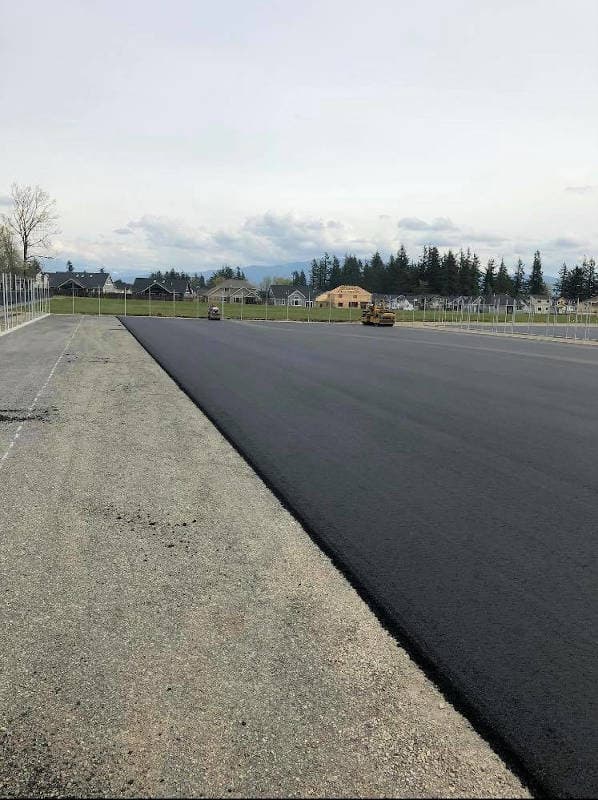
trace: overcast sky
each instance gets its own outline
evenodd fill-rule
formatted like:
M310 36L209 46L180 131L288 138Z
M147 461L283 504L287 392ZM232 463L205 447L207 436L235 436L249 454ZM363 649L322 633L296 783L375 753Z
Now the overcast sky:
M58 262L70 258L77 266L103 264L115 274L171 265L198 272L221 264L276 264L313 258L324 252L368 254L378 247L386 253L404 243L415 257L424 243L474 247L481 255L530 260L534 249L541 248L547 268L598 252L598 4L593 0L407 0L317 0L209 0L86 2L2 0L0 39L0 204L5 202L12 182L39 184L57 199L63 233L54 241Z

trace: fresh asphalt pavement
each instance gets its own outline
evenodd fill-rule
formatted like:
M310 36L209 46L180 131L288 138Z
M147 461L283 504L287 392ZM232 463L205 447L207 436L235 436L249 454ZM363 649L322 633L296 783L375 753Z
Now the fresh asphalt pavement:
M594 636L598 624L595 459L598 444L594 405L598 387L598 351L564 344L459 335L443 331L290 324L129 318L124 324L232 441L380 611L392 629L402 635L479 722L509 746L544 790L558 795L595 796L598 791L598 653Z
M475 731L380 624L349 583L209 420L113 317L52 317L0 337L0 653L0 796L134 797L528 797L528 787Z

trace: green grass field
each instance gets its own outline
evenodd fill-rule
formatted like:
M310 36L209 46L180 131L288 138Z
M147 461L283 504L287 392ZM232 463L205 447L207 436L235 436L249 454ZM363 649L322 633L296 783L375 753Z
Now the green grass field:
M357 309L343 309L287 307L261 305L225 303L223 319L244 319L310 321L356 322L360 320L361 312ZM209 305L191 300L178 301L126 299L126 315L136 315L166 317L186 317L207 318ZM55 296L51 300L51 312L59 314L88 314L125 315L125 299L102 299L81 297ZM496 317L492 314L466 315L461 316L459 312L444 312L427 310L425 314L421 311L396 313L397 322L432 322L465 323L469 322L505 323L505 314L501 314ZM537 314L531 319L527 313L518 312L515 319L515 324L526 324L530 322L547 323L546 314ZM555 319L558 324L572 323L575 316L560 315ZM549 319L549 325L554 324L555 318L552 314ZM512 321L511 316L507 316L506 322L510 325ZM585 318L580 315L578 321L583 324Z

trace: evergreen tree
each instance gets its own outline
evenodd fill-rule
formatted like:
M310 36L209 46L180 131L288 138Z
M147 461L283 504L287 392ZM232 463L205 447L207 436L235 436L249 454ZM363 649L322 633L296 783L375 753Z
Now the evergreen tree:
M593 297L596 293L597 288L595 259L591 258L587 260L584 257L584 265L586 273L586 281L587 285L585 291L585 298Z
M490 258L487 265L482 284L482 295L489 296L494 293L496 275L495 277L495 262L493 258Z
M513 279L509 276L503 257L501 260L495 282L495 290L497 294L503 294L512 295L513 291Z
M459 276L459 268L454 253L449 249L442 259L443 284L442 288L445 295L452 296L459 294L460 285Z
M299 277L298 285L304 287L308 286L307 285L306 275L304 271L305 270L301 270Z
M330 289L334 289L342 284L342 272L339 260L336 256L333 256L328 277L328 285Z
M329 288L330 259L330 255L326 252L319 262L318 267L318 274L319 288L323 291Z
M470 272L470 293L472 296L476 296L480 294L481 272L480 263L478 255L474 253L471 261Z
M214 272L212 276L208 280L207 284L210 288L217 284L221 283L226 280L231 280L235 278L235 273L233 269L229 266L225 266ZM168 275L164 277L171 277Z
M443 288L443 271L439 252L437 246L431 246L424 250L424 275L430 292L437 294L442 294Z
M309 284L312 289L315 290L319 288L318 279L318 264L315 258L311 261L310 270L310 277Z
M72 263L69 259L67 262L67 271L69 272L73 272L74 268Z
M362 265L355 255L346 254L343 263L341 270L342 284L347 285L362 285Z
M521 259L519 257L516 267L514 276L512 280L513 284L513 296L518 299L525 291L527 283L524 270L524 265Z
M577 265L568 273L566 287L566 293L565 295L568 299L578 301L576 300L584 299L587 286L587 273L583 266Z
M529 295L543 295L547 293L547 289L543 279L540 251L538 250L534 253L534 257L530 277L528 282L527 289Z
M413 273L405 247L401 244L393 265L393 275L390 275L391 293L408 293L414 291L416 278Z
M372 284L371 268L368 260L366 260L363 265L362 274L362 287L368 291L373 291Z
M556 296L568 297L568 286L569 274L567 266L564 261L563 264L559 272L558 279L554 287L554 292Z
M369 266L369 279L370 285L369 290L374 292L381 293L385 293L385 272L386 268L383 260L379 252L377 250L371 260Z
M462 248L459 253L458 269L459 275L459 293L468 296L472 294L471 289L471 255L469 250L464 254Z

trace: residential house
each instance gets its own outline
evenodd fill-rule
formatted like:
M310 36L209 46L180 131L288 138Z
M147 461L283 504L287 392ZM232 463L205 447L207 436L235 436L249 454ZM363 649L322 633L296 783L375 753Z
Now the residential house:
M401 294L390 294L372 293L372 302L376 304L382 304L391 310L395 311L399 310L404 311L414 311L414 305L409 301L405 295Z
M277 284L272 284L268 289L266 295L266 302L271 305L280 306L290 306L303 307L312 306L314 302L316 295L320 293L307 286L297 286Z
M172 278L168 277L160 280L149 278L136 278L133 284L132 291L132 296L143 297L149 296L156 299L172 299L179 300L192 298L193 296L189 280L184 278Z
M549 296L541 295L530 295L528 306L532 313L537 314L545 314L550 312L551 308L551 300Z
M210 303L232 302L236 303L251 304L259 303L260 297L256 288L246 280L231 279L225 280L208 289L205 296Z
M114 280L114 292L120 295L124 295L125 294L130 295L132 291L132 285L120 279Z
M482 313L512 314L517 307L517 303L516 299L506 294L491 294L480 297L479 310Z
M592 296L592 297L579 301L579 306L578 313L589 314L598 314L598 296ZM577 303L573 304L574 305L574 309L573 313L575 313L575 307L577 307Z
M89 273L85 271L81 272L74 272L67 271L63 272L48 273L49 289L52 294L64 294L82 296L96 296L99 294L110 294L115 292L114 284L109 274L104 272Z
M322 293L316 296L315 303L316 307L353 308L365 308L367 304L371 302L372 297L371 293L358 286L342 285L330 290Z

